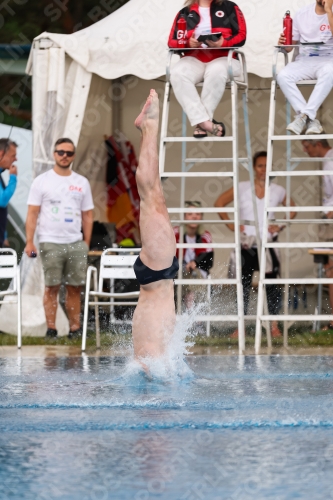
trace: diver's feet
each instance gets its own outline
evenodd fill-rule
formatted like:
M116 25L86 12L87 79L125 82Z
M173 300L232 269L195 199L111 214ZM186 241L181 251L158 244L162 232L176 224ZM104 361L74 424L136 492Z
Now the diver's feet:
M158 130L159 112L159 102L158 95L154 89L152 89L141 112L137 118L134 123L137 128L141 131L146 130L151 128L154 130Z

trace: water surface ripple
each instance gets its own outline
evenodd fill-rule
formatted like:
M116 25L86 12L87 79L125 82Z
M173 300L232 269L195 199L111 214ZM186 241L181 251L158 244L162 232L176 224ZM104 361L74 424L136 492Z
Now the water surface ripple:
M141 500L158 499L162 500L275 499L333 499L332 479L333 459L333 358L320 356L256 357L189 356L186 361L188 366L181 376L165 376L151 380L134 369L127 359L120 357L84 357L58 358L0 358L0 499L43 499L94 500L98 499Z

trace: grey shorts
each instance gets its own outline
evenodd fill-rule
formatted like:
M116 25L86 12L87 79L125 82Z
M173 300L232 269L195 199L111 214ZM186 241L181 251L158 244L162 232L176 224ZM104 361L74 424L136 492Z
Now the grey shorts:
M76 286L84 285L86 278L88 247L84 241L80 241L68 244L46 243L40 243L40 252L45 278L45 286L55 286L59 285L64 281L65 285Z

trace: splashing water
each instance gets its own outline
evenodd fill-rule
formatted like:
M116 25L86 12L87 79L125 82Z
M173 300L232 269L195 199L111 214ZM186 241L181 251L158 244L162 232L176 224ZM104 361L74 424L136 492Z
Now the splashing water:
M140 376L147 380L152 380L159 381L163 383L168 383L185 380L189 380L194 377L193 373L184 359L189 352L189 348L194 345L194 335L193 326L196 320L196 316L202 311L204 304L198 304L181 315L177 317L175 329L173 334L168 344L165 354L158 358L146 357L141 359L142 363L147 366L148 370L145 374L141 364L132 357L127 364L125 378L130 378Z

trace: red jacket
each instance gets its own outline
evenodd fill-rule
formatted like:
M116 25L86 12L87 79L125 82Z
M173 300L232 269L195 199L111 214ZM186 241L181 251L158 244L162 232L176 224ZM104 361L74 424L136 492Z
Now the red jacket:
M214 255L213 249L208 247L211 242L212 244L212 237L209 231L205 230L203 234L197 234L196 239L196 243L207 243L207 248L198 248L194 249L195 253L195 260L197 267L204 270L208 272L213 265ZM178 225L177 227L174 227L174 231L176 243L179 243L180 234ZM176 251L176 257L179 258L179 248ZM184 234L184 243L186 243L185 232Z
M220 4L213 0L210 7L212 32L221 32L224 39L222 47L240 47L244 45L246 40L246 24L243 14L237 5L233 1L225 0ZM170 34L168 44L170 48L177 48L177 21L183 14L187 22L187 40L191 38L196 28L200 21L199 7L196 3L189 7L183 8L177 15L174 21ZM224 57L228 56L228 51L222 50L214 50L196 51L194 48L193 51L184 51L185 56L190 56L195 57L205 63L220 57ZM187 41L187 47L189 46Z

